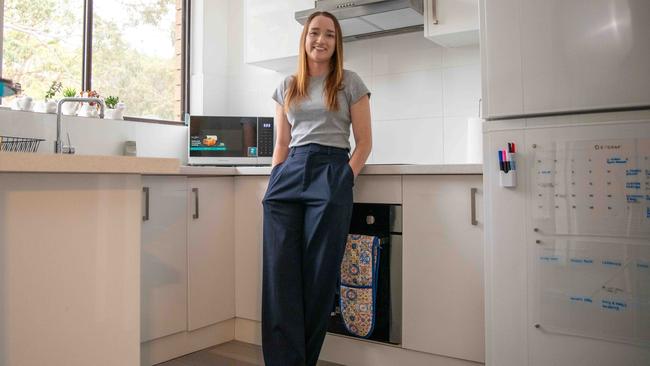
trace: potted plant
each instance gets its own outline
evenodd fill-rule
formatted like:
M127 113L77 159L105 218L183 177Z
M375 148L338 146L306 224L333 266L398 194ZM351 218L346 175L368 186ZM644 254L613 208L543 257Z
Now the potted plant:
M77 102L66 102L68 103L64 103L61 107L61 110L62 114L67 115L75 115L79 107L79 103ZM77 92L76 89L72 88L65 88L63 92L63 96L66 97L73 97L77 96Z
M54 81L44 96L44 101L36 103L34 107L34 111L44 113L56 113L57 105L57 100L53 98L60 90L62 86L62 82Z
M104 100L106 107L105 114L105 118L110 119L121 120L123 119L123 115L125 108L125 104L120 101L118 96L109 96Z
M97 103L93 102L89 102L87 103L83 103L77 114L78 116L95 118L98 117L98 108ZM93 90L89 90L82 93L82 97L95 98L100 98L100 94Z

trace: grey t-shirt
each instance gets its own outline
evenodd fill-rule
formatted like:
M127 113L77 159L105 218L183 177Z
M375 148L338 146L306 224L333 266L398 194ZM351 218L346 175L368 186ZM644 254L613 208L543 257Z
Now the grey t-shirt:
M309 97L292 106L287 115L288 121L291 125L291 140L289 147L301 146L311 143L350 149L349 141L351 120L350 107L365 95L371 94L361 79L355 72L344 70L343 89L338 92L339 111L328 111L325 101L324 84L326 76L310 77L308 92ZM292 76L288 76L275 91L273 98L278 104L283 105L285 93L290 83Z

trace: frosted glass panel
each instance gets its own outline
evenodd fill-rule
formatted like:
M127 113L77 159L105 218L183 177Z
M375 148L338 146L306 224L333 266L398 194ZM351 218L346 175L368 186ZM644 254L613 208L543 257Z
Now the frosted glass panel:
M564 239L550 239L536 246L534 259L539 301L537 320L544 331L548 331L639 344L650 344L650 244L645 245L610 242Z
M617 139L615 140L601 140L558 142L547 145L537 145L533 150L533 161L531 172L532 189L531 208L533 224L544 233L550 235L594 235L639 238L650 237L650 139Z

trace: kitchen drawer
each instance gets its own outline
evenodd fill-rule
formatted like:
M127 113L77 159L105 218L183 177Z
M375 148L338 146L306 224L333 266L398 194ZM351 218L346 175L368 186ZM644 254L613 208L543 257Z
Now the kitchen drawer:
M357 177L354 188L354 201L361 203L381 203L402 204L402 177L398 175L362 175Z

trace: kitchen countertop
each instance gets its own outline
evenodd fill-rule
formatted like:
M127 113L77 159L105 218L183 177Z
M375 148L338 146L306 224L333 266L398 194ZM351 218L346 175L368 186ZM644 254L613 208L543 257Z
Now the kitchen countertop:
M450 164L428 165L413 165L403 164L377 165L371 164L365 166L361 173L363 175L433 175L456 174L482 174L482 164ZM201 176L222 175L269 175L271 171L271 167L211 167L189 166L181 166L179 173L181 175Z
M179 173L180 160L172 158L149 158L118 156L65 155L58 154L21 153L5 152L0 152L0 173L91 173L114 174L170 174Z
M269 175L271 170L269 166L261 167L223 167L181 166L179 159L169 158L157 158L110 156L69 155L0 152L0 173L92 173L117 174L170 175L205 176L262 175ZM455 174L482 174L482 164L403 165L396 164L394 165L367 165L362 171L362 175L422 175Z

